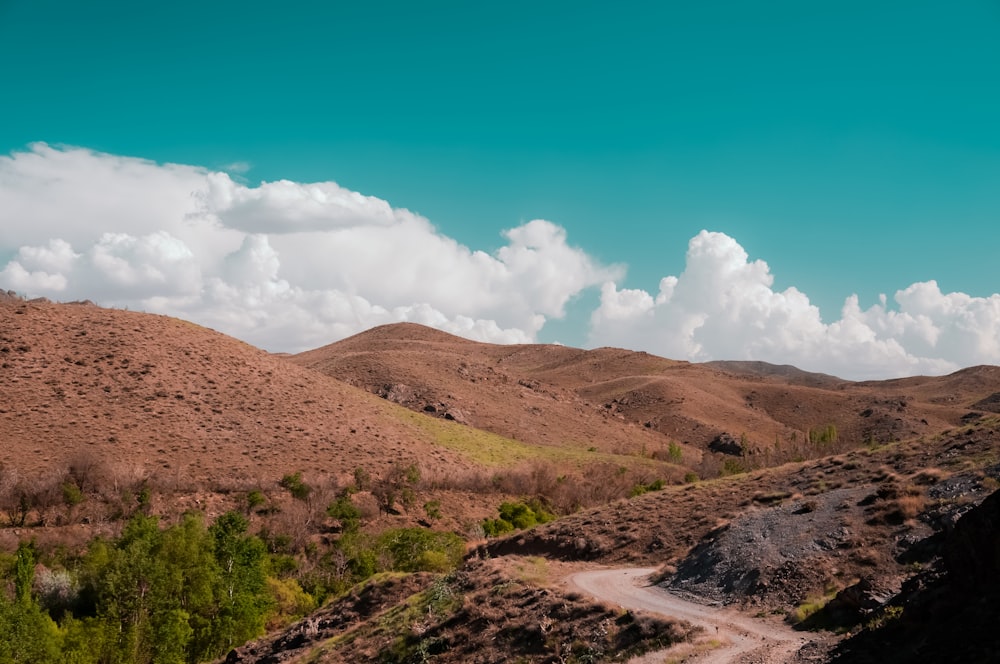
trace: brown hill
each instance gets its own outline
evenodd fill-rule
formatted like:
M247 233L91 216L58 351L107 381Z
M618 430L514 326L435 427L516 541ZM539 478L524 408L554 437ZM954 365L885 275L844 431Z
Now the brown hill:
M473 342L413 324L383 326L330 345L292 357L291 361L320 371L418 411L463 422L496 433L539 445L597 448L604 451L662 453L671 442L682 445L689 466L707 449L723 449L751 455L751 465L761 466L799 457L814 457L866 443L874 444L930 433L960 424L972 409L988 410L990 396L1000 391L1000 367L977 367L944 377L858 383L766 363L734 362L691 364L620 349L603 348L589 351L550 345L502 346Z
M605 374L603 351L588 352L561 346L532 345L504 346L474 342L415 324L404 323L379 327L328 346L294 356L290 361L316 370L428 415L449 419L530 444L620 454L666 452L668 440L638 423L629 421L612 408L594 403L574 387L591 373ZM628 368L636 357L657 367L674 364L667 360L631 353L616 365Z
M301 367L226 336L182 320L94 306L28 302L5 297L0 306L0 464L27 477L62 468L81 456L102 461L120 476L154 475L163 482L194 483L202 487L269 486L284 474L300 470L344 475L360 465L377 472L400 460L439 464L443 467L469 468L477 465L434 443L432 436L414 424L405 410L346 384Z

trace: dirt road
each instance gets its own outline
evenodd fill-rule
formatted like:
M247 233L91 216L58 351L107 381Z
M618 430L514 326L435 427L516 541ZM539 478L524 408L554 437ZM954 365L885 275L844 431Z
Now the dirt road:
M684 661L703 664L743 663L764 664L784 664L809 640L785 625L754 618L731 609L702 605L685 600L649 583L648 577L657 570L651 568L630 568L588 571L576 573L567 578L568 586L598 599L615 604L627 609L651 612L688 621L705 629L707 639L716 639L723 644ZM657 662L656 656L640 660L646 662Z

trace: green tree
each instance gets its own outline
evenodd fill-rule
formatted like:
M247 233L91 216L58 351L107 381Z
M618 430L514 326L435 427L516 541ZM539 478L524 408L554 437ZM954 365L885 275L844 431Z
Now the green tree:
M350 497L349 493L344 492L328 507L327 511L328 515L340 522L342 531L346 533L355 532L359 529L361 521L361 512L354 504Z
M432 500L424 503L423 507L427 518L433 521L440 520L442 517L440 500Z
M32 545L22 542L17 549L14 573L15 578L14 597L12 602L0 591L0 662L16 664L44 664L60 662L60 656L62 636L56 624L40 606L31 592L34 578L35 557Z
M303 481L301 476L301 472L296 472L292 474L287 474L279 481L279 485L283 488L287 489L296 500L307 501L312 492L312 487Z
M404 465L397 463L384 475L372 484L371 491L379 505L380 511L388 515L393 512L397 500L402 500L405 505L410 506L414 499L414 489L421 479L420 471L415 464Z
M210 529L214 542L214 555L221 569L221 593L218 613L214 619L216 653L223 652L263 633L268 615L273 605L267 589L267 552L264 543L258 537L247 534L248 522L241 514L231 511L219 517Z
M388 554L392 562L392 569L405 572L428 571L442 572L455 567L461 562L465 552L464 540L454 533L437 531L421 528L399 528L389 530L380 535L376 543L377 550Z

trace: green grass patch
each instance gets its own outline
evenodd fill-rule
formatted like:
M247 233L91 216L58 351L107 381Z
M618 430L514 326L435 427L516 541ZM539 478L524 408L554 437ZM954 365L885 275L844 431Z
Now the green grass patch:
M637 467L663 468L665 463L632 455L622 455L603 453L579 444L575 447L558 447L528 444L514 439L451 421L432 417L399 407L398 416L413 426L425 439L435 444L458 453L470 460L488 467L510 467L529 461L542 460L581 467L598 462L606 462Z

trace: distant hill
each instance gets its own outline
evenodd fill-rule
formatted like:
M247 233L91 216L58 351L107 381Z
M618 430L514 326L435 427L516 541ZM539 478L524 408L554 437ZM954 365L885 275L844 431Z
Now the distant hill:
M747 449L765 452L775 447L793 447L821 429L835 428L839 442L850 445L872 440L885 441L934 432L957 424L1000 386L1000 368L961 372L945 377L855 383L789 366L755 362L716 362L692 364L621 349L603 348L588 351L553 345L502 346L473 342L407 322L379 327L291 358L292 362L317 370L416 410L442 417L452 417L492 432L543 445L572 445L621 450L659 451L672 441L702 452L721 437L741 441Z
M702 363L703 365L731 373L785 378L790 383L818 387L833 387L845 382L843 379L827 374L804 371L794 366L786 364L778 365L760 361L733 361L722 360Z

